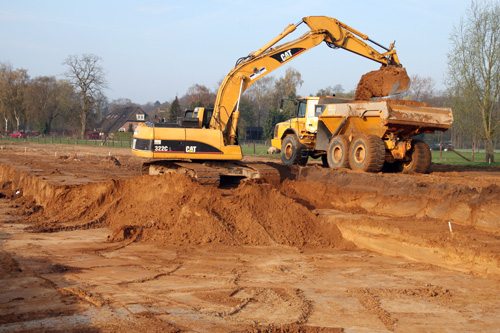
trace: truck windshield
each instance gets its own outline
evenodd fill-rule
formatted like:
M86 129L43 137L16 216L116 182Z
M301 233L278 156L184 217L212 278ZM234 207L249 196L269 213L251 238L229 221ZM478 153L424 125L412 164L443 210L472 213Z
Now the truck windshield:
M305 117L307 108L307 102L305 101L300 101L299 104L298 109L298 113L297 117Z

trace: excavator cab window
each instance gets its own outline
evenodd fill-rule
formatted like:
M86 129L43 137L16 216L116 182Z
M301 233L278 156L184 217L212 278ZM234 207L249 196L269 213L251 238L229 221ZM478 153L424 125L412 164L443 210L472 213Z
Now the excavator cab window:
M184 118L182 118L181 125L184 128L199 128L199 121L197 117L198 110L186 110L184 114Z
M213 112L213 109L209 109L205 108L202 123L202 128L209 128L209 126Z
M301 118L305 117L307 109L307 101L300 101L299 104L298 108L298 112L297 117Z

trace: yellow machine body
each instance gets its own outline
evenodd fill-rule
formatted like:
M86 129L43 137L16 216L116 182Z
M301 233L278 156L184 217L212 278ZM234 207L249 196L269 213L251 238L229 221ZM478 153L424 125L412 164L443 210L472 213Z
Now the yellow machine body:
M153 159L172 160L182 159L193 160L240 160L242 156L241 149L238 145L237 132L239 116L239 103L242 94L256 81L300 55L323 42L333 49L344 49L386 66L402 68L393 45L386 48L372 41L365 35L335 19L323 16L311 16L302 18L301 23L288 25L284 31L258 50L238 60L235 66L224 79L219 89L213 109L199 108L193 111L187 111L177 124L157 123L146 123L135 130L132 152L136 155ZM295 40L276 46L275 44L290 34L303 22L311 29ZM308 116L305 122L290 123L291 127L297 126L308 133L310 128L317 127L317 118ZM369 41L383 48L387 52L378 52L364 41ZM397 85L397 91L408 89L408 84Z

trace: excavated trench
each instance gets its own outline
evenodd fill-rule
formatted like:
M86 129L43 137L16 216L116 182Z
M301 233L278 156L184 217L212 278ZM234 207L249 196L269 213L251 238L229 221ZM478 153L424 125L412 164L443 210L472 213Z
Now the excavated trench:
M277 164L270 163L281 171L283 181L278 185L247 181L235 188L223 189L201 185L184 175L139 176L62 185L52 181L49 175L41 176L36 174L41 169L15 166L5 160L0 165L0 176L4 191L8 189L22 203L20 213L30 217L32 230L36 232L52 232L107 227L113 232L109 241L122 241L127 239L139 242L155 241L171 245L195 245L218 244L226 246L287 246L302 249L351 249L353 245L385 254L400 256L457 270L498 278L500 274L499 262L500 186L486 179L470 177L469 182L439 176L439 172L428 175L373 174L356 173L349 170L334 171L316 166L289 169ZM56 177L65 172L58 170Z

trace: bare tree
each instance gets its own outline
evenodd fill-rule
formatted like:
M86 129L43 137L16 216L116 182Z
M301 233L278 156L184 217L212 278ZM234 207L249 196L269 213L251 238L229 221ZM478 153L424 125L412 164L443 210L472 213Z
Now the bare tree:
M316 96L342 96L344 93L344 89L342 85L340 84L338 84L334 86L329 86L325 88L317 90Z
M481 123L481 134L486 143L486 162L494 162L493 145L494 138L498 135L500 123L498 115L500 87L500 2L482 2L472 1L471 5L467 12L466 17L461 20L459 25L454 28L451 34L451 50L448 56L448 87L453 89L459 86L462 97L470 99L464 105L470 105L480 115Z
M192 109L196 107L213 107L216 99L216 94L212 92L204 85L195 84L189 88L185 95L180 98L179 101L181 109L188 109L186 108Z
M296 94L298 86L299 88L303 83L300 72L291 67L287 68L284 78L282 77L275 81L274 92L274 96L273 105L278 105L282 99L289 98L294 98L298 95Z
M26 94L24 102L28 116L33 127L31 128L38 128L41 133L46 133L49 131L48 127L48 123L52 121L53 117L47 113L53 112L56 108L57 98L57 81L55 77L42 76L32 79L28 84L26 90Z
M110 108L110 105L107 97L101 92L97 93L94 99L94 105L93 112L89 115L92 116L88 120L89 125L91 125L95 128L104 118L109 112Z
M57 112L61 114L61 117L54 118L58 126L56 126L59 131L68 129L73 128L78 130L80 126L78 117L73 116L80 112L80 97L74 86L70 82L66 80L58 80L57 103Z
M408 94L411 100L422 102L429 102L435 95L435 80L431 77L423 77L416 74L411 76L411 86L409 90Z
M0 112L4 121L5 125L4 129L6 133L8 130L8 126L10 117L10 113L8 111L8 93L7 95L8 87L8 76L12 70L12 67L8 64L4 63L0 63Z
M275 125L279 122L283 121L289 118L293 113L295 106L290 104L283 107L284 113L279 110L281 100L286 99L293 99L297 97L297 88L301 86L303 82L300 72L290 67L286 71L285 76L275 80L273 95L272 106L267 115L264 125L264 130L263 137L267 139L272 138Z
M25 109L23 101L27 84L29 77L26 69L19 69L13 70L10 65L1 64L0 73L0 106L5 122L5 130L8 131L8 123L9 119L14 119L16 123L15 129L19 130L21 126L21 122L25 122Z
M245 93L245 95L248 100L254 108L254 112L256 121L256 125L259 127L262 126L269 110L272 104L273 87L275 79L271 76L266 76L257 81L252 85L248 89Z
M117 98L119 99L115 99L110 102L109 105L110 110L114 110L116 108L122 108L128 106L138 106L137 104L133 103L131 99L125 98Z
M94 110L95 103L102 92L103 89L107 87L107 84L104 71L100 64L101 58L95 55L89 54L84 54L80 55L71 55L62 63L68 66L68 69L65 75L75 87L79 90L81 106L80 119L80 137L84 137L89 116Z
M472 153L473 155L476 146L481 138L482 126L481 114L477 112L474 103L474 99L469 95L470 91L465 89L460 85L456 85L450 90L451 102L454 117L453 130L457 132L457 137L462 145L466 144L470 144Z

